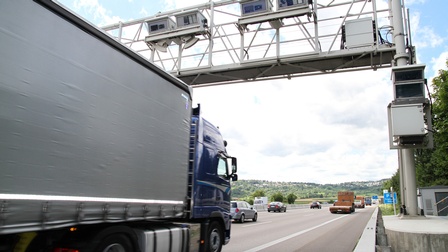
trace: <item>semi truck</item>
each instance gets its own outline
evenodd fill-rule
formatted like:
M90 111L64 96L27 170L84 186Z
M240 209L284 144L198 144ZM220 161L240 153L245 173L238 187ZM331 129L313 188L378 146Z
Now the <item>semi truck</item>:
M254 205L256 205L267 206L268 202L268 198L266 197L255 197L254 200Z
M368 196L366 196L365 199L365 205L367 206L371 206L372 204L372 197Z
M351 213L355 211L354 198L354 192L348 191L339 191L338 194L337 200L329 209L331 213Z
M202 117L200 105L192 107L192 88L154 65L140 55L56 2L48 0L5 0L0 2L0 251L29 252L33 251L72 252L107 251L141 252L154 251L219 251L230 241L231 219L230 214L231 182L237 180L237 160L226 152L226 144L217 128Z
M356 197L355 195L355 207L358 208L365 208L365 198L366 197L362 196L357 195Z

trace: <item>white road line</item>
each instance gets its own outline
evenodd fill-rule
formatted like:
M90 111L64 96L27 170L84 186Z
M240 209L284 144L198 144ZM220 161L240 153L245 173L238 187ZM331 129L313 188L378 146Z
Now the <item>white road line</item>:
M337 218L323 223L317 226L304 230L301 231L287 236L270 242L254 248L244 251L247 252L255 252L269 247L285 241L287 240L303 234L330 223L345 217L350 216L348 215L344 215Z
M246 225L241 228L243 228L255 226L267 224L273 222L271 221L266 221L268 222L253 223L255 224Z

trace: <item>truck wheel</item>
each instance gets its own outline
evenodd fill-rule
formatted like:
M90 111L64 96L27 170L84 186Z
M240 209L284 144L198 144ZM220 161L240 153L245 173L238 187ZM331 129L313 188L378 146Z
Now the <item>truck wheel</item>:
M95 251L104 252L133 252L134 250L130 240L125 235L119 234L112 234L104 239L98 246L95 250Z
M222 248L224 239L224 235L221 227L218 222L215 221L210 224L208 231L208 250L206 247L206 251L215 252L220 252Z

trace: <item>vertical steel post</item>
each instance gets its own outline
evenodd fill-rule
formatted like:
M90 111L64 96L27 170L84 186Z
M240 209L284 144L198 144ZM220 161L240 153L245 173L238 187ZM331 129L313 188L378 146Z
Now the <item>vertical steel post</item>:
M405 209L403 206L407 205L406 204L405 189L404 191L405 185L404 176L403 163L403 162L400 149L396 152L398 153L399 171L400 190L401 200L401 207L403 212L401 213L405 214Z
M406 208L407 212L410 216L417 216L417 193L415 172L414 149L400 149L397 151L401 152L401 157L400 159L403 171L404 174L400 174L400 176L405 176L403 177L404 183L404 196L406 204ZM399 66L407 65L408 59L408 55L406 51L402 6L401 0L392 0L393 25L394 29L393 34L394 42L396 46L396 53L395 57L396 65Z
M212 65L212 57L214 41L213 42L214 36L214 2L212 1L210 1L211 14L210 15L210 29L209 46L208 65L210 68Z

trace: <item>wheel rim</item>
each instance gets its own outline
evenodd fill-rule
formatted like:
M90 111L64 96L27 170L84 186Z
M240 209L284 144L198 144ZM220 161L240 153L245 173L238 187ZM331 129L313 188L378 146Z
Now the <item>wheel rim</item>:
M114 244L112 244L106 247L103 251L104 252L126 252L125 248L120 244L116 243Z
M218 251L220 247L221 243L221 239L219 233L217 229L213 229L211 233L210 234L210 245L211 251Z

